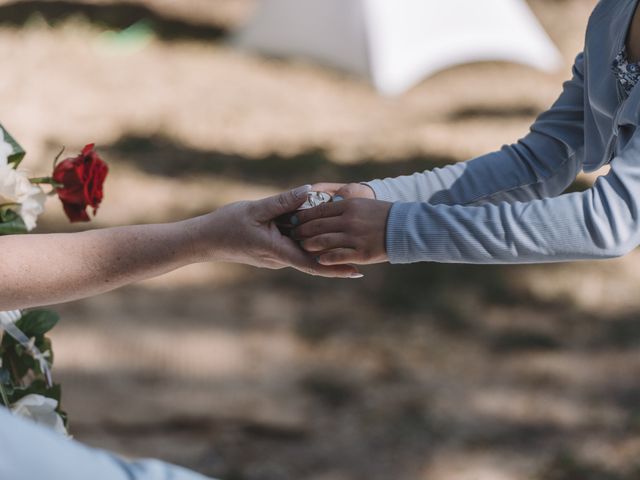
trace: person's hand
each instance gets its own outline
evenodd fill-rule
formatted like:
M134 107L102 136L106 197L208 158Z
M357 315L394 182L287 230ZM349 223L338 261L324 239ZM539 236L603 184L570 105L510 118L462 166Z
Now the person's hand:
M311 186L311 191L316 192L320 192L329 194L334 202L354 198L360 198L375 199L375 194L373 190L366 185L358 183L318 183ZM276 222L281 232L284 235L291 237L292 231L295 226L291 221L294 212L290 212L277 219Z
M346 264L370 264L388 261L385 244L386 228L387 220L392 203L368 199L357 198L324 204L314 208L297 212L293 221L298 225L294 231L294 238L301 240L303 249L316 256L319 263L326 266L332 266Z
M313 256L304 251L291 239L282 235L275 224L274 219L286 213L294 211L305 202L310 186L306 186L262 200L251 202L240 202L228 205L208 215L194 219L197 223L193 229L194 245L193 249L202 261L215 260L246 264L258 267L273 269L292 267L309 274L329 277L352 278L361 278L357 268L349 265L335 266L320 265Z
M371 199L375 199L375 194L372 188L364 184L358 183L350 183L346 184L342 183L318 183L312 186L313 191L329 193L333 198L338 200L358 198Z

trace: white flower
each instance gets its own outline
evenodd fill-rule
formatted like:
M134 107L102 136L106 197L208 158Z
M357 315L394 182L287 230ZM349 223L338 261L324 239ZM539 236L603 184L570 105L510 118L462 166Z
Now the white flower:
M40 187L32 184L26 174L15 170L8 165L0 165L0 205L5 204L20 204L16 208L18 213L24 222L29 231L35 228L38 216L44 212L44 205L46 196Z
M0 166L8 165L8 160L9 156L13 153L13 149L12 145L8 143L5 139L6 138L4 130L0 126Z
M22 398L11 407L11 411L17 415L31 420L40 425L51 428L55 431L64 435L68 435L62 419L56 411L58 403L55 399L48 398L41 395L31 394Z

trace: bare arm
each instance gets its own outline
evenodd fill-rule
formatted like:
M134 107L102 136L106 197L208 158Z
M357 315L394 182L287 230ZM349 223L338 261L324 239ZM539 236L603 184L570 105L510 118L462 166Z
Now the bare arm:
M0 248L5 254L0 267L0 309L7 310L73 300L101 293L129 283L165 273L190 263L192 255L188 248L189 240L190 221L173 224L136 226L105 229L72 234L10 236L0 238Z
M0 311L71 301L105 292L133 282L159 275L192 263L211 261L228 261L268 268L282 268L291 266L310 274L337 277L357 277L357 270L351 266L323 267L290 240L280 234L272 220L284 213L294 210L305 201L307 188L303 187L262 201L236 203L204 216L170 224L129 226L69 234L34 235L0 237L0 251L5 252L0 265Z

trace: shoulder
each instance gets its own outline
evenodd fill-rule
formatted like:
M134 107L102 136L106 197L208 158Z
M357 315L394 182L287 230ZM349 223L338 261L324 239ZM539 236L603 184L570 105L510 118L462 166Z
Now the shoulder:
M586 32L584 52L585 52L585 69L594 72L602 72L609 71L611 63L622 46L624 41L624 35L632 19L636 4L636 0L600 0L590 16Z
M599 0L591 14L589 20L587 32L595 28L603 28L611 32L615 31L619 33L619 28L623 28L629 21L634 11L636 4L636 0Z

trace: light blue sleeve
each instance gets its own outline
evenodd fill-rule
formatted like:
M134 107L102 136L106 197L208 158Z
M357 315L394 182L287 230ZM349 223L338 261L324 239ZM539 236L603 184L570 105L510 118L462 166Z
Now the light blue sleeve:
M539 116L528 135L513 145L504 146L501 150L464 162L408 176L382 180L375 180L366 183L374 190L377 199L392 202L425 202L434 204L459 205L521 201L556 196L563 192L575 179L582 167L582 155L584 147L584 57L582 53L577 56L573 69L573 78L564 84L563 91L559 98L549 110Z
M25 420L12 415L4 408L0 406L0 479L23 480L45 479L52 480L207 480L204 476L154 460L146 460L134 462L127 462L112 454L90 448Z
M640 129L633 134L621 153L612 160L610 172L598 179L593 187L583 192L566 194L553 198L531 200L527 202L506 202L473 206L453 205L436 205L425 203L395 203L391 210L387 227L387 250L391 263L406 263L422 261L469 263L537 263L609 258L622 256L640 244L640 146Z

